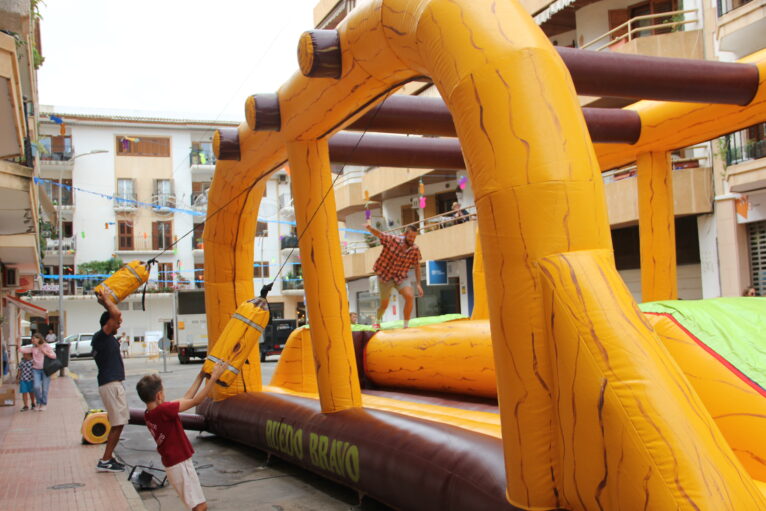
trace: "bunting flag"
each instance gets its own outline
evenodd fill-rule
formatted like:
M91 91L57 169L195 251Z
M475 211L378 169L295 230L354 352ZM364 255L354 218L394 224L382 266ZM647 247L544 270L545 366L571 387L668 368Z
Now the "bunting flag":
M467 178L466 176L461 176L461 177L458 182L458 185L461 190L464 190L467 184L468 179Z
M49 114L49 119L53 122L57 124L63 124L63 119L55 115L51 114L50 116Z

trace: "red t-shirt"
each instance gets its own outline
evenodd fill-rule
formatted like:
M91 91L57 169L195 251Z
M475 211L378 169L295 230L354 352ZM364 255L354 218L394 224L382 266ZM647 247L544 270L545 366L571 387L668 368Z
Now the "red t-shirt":
M162 403L152 410L145 410L145 421L148 428L157 443L157 449L161 457L162 462L165 467L170 467L188 459L193 455L194 451L185 433L179 417L179 403L175 401Z

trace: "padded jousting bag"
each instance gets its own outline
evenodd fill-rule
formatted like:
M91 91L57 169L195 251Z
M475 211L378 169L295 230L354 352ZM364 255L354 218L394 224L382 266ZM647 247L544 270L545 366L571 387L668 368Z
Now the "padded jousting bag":
M118 303L137 290L142 285L147 282L149 275L149 266L138 260L126 264L119 270L109 277L95 288L95 291L101 292L103 296L111 298L114 303Z
M214 393L214 400L220 400L240 392L239 385L232 385L235 381L241 378L244 364L253 365L248 360L252 353L256 355L253 363L259 364L259 342L270 317L266 300L259 297L241 303L229 320L219 338L212 348L204 363L203 372L209 375L212 371L214 364L220 361L227 361L227 369L216 382L220 385ZM256 378L247 378L243 385L244 389L256 390L246 383ZM260 373L256 377L260 380Z

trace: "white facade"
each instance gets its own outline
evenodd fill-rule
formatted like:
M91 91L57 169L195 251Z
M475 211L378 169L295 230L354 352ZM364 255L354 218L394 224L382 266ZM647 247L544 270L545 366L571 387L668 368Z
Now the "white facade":
M67 154L51 151L42 165L41 178L49 180L71 180L73 200L70 206L65 197L61 208L65 277L87 262L108 260L116 256L123 261L158 259L151 271L145 312L140 310L140 296L134 294L123 305L123 329L133 340L139 340L147 332L163 331L173 317L171 288L189 288L202 279L204 258L201 231L207 204L206 195L215 168L210 146L214 130L232 123L125 117L114 115L72 113L43 106L42 135L52 137L47 143L48 148L66 139ZM280 220L278 196L290 202L290 183L284 171L279 171L268 181L258 218L265 221L267 236L255 236L254 263L267 267L254 267L254 286L257 293L263 285L274 279L283 260L279 237L292 233L292 226ZM74 279L74 294L70 288L72 279L65 281L64 335L98 330L98 318L102 311L85 281ZM300 275L299 259L296 255L284 269L269 297L273 304L283 303L284 318L295 318L298 301L303 301L302 280L293 279L295 289L286 296L281 296L282 278L289 272ZM45 286L27 299L58 316L58 280L44 279ZM145 156L126 152L121 144L124 138L147 142L158 139L169 140L162 155ZM155 209L148 204L158 200L157 179L171 181L172 208ZM58 241L54 233L42 263L49 274L58 275ZM157 245L155 224L168 222L174 245L159 256L167 241ZM128 244L120 235L121 221L133 231ZM59 186L47 184L51 198L57 205ZM119 189L118 180L130 181L129 193ZM64 128L48 119L53 113L64 121ZM128 201L114 201L115 195Z

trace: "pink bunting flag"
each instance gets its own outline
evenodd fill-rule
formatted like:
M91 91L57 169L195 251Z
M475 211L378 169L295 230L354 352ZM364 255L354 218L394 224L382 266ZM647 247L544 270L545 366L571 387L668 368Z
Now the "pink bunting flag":
M459 179L458 184L459 188L462 190L464 190L467 184L467 177L465 176L463 176Z
M420 203L419 202L420 209L425 209L426 205L426 198L425 196L421 196L419 199Z

